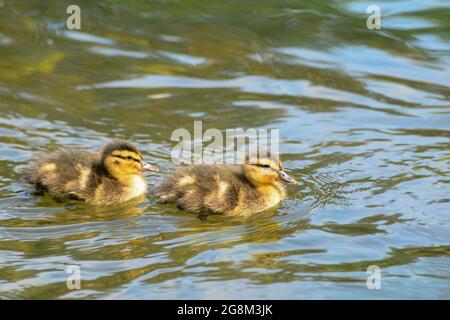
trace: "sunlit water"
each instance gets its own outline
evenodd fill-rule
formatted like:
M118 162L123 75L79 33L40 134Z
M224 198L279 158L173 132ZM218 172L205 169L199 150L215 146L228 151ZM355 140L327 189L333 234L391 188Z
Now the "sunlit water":
M450 232L449 228L450 100L450 5L448 1L376 1L382 11L382 30L366 29L367 8L373 1L161 1L75 1L82 9L82 30L69 32L65 27L66 9L73 1L2 1L0 10L0 298L297 298L450 298ZM193 129L193 121L202 119L204 128L279 128L285 168L301 182L288 188L288 199L278 208L247 219L216 216L204 218L186 214L169 205L159 206L150 195L144 203L101 209L75 203L58 203L49 198L32 196L20 179L20 171L31 164L35 157L61 146L81 145L94 150L111 137L124 137L138 144L149 162L160 165L161 172L147 176L148 183L155 186L174 166L170 160L171 134L175 128ZM67 290L67 266L80 266L82 274L81 290ZM370 264L381 268L381 290L369 290L366 284Z

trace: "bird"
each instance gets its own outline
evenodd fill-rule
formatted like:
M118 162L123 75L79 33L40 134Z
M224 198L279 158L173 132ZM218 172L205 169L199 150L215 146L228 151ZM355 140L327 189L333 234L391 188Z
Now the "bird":
M283 184L292 184L297 182L283 170L282 162L278 155L270 152L253 151L247 153L244 164L231 165L227 164L198 164L179 166L162 181L157 187L152 190L152 194L157 198L159 203L175 203L178 208L184 211L200 214L222 214L230 216L249 216L274 207L286 198L286 193Z
M81 200L93 205L111 205L125 202L134 198L143 196L147 189L147 185L141 173L147 171L156 172L160 170L143 161L142 155L134 145L122 139L115 139L108 142L97 154L78 149L62 149L39 158L34 165L24 171L24 180L33 186L37 192L48 192L55 200L72 199Z

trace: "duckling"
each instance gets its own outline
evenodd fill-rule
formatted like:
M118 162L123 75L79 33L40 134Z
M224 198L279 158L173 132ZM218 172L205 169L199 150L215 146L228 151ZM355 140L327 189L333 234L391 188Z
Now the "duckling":
M108 205L121 203L143 195L146 191L146 183L141 173L147 171L159 171L145 162L141 154L135 146L124 140L117 139L110 142L103 147L99 153L92 153L75 149L61 150L39 159L36 165L26 170L24 177L27 182L35 186L38 191L48 191L55 199L73 198L85 201L92 204Z
M282 183L292 184L297 181L290 177L283 169L281 161L278 156L268 152L263 155L259 152L247 153L245 164L241 165L192 165L178 167L169 177L153 190L153 194L163 203L175 202L179 209L194 213L214 213L235 216L248 216L272 208L285 198L286 194Z

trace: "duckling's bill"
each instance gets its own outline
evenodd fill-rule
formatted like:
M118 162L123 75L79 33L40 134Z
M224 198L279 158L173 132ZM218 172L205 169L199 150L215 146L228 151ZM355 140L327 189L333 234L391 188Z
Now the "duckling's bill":
M290 177L285 171L281 170L279 170L278 173L278 179L284 183L293 184L297 182L294 178Z
M146 162L142 162L139 171L144 172L158 172L159 170L159 168L153 166Z

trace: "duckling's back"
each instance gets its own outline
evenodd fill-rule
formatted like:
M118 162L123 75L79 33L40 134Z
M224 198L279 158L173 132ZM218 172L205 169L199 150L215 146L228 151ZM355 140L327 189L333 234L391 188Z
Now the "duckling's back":
M69 196L81 197L82 191L88 187L87 184L92 171L93 165L98 162L98 155L79 150L71 149L66 150L61 150L47 156L38 160L35 166L25 171L24 177L27 182L33 184L39 190L48 190L51 194L57 198L63 198Z
M160 185L154 190L154 194L163 202L176 202L179 209L197 213L203 213L207 212L231 214L242 205L242 201L251 201L258 198L258 193L242 174L242 170L240 166L212 165L195 165L191 166L182 166L177 169Z

